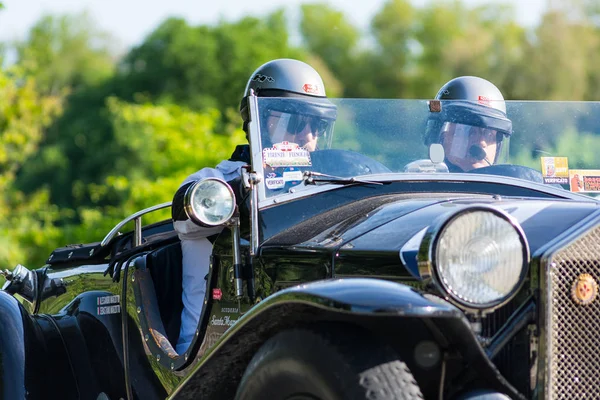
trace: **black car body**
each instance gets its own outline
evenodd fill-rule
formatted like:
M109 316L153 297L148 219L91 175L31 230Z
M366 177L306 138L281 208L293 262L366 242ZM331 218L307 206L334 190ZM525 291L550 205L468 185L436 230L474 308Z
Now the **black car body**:
M261 113L275 100L250 97L250 148L253 160L240 178L225 184L236 194L237 208L215 241L205 303L194 341L185 354L176 354L173 342L179 330L181 308L181 245L170 220L143 227L142 217L152 211L170 206L169 202L138 212L115 227L101 242L55 249L44 267L31 271L18 266L0 294L0 349L3 398L218 399L252 398L252 393L266 393L257 381L283 391L282 377L254 376L270 357L257 357L275 337L304 349L302 368L318 370L330 382L354 376L344 365L362 370L356 384L373 395L380 386L369 386L385 375L393 392L371 398L472 398L486 392L490 398L594 398L600 385L597 330L600 311L596 282L600 279L600 203L594 198L543 182L537 170L511 165L496 165L469 173L441 173L439 160L424 159L420 133L430 110L426 101L339 100L335 136L326 148L312 152L310 165L296 167L302 176L266 187L267 171L261 133ZM542 128L563 129L588 119L596 104L508 103L508 111L517 132L537 139ZM514 238L509 255L502 240L477 236L480 227L460 218L477 214L485 224L501 224ZM442 244L450 227L473 237L467 240L460 259ZM402 367L397 373L372 373L391 361ZM417 159L420 171L404 172L404 166ZM347 362L338 364L328 352L331 348ZM122 226L133 220L135 230L121 234ZM498 257L512 266L497 271ZM538 115L555 118L539 127ZM466 272L457 267L471 262L474 269ZM311 387L314 376L299 374ZM324 339L313 347L307 337ZM496 291L506 279L506 292Z

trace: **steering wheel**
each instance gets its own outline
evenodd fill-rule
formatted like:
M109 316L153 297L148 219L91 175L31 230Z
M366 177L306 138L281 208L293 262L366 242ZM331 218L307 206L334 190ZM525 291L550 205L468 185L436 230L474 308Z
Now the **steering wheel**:
M392 172L390 169L378 161L359 153L347 150L333 149L327 149L323 150L317 150L311 153L312 166L310 169L314 171L340 177L348 177L373 174L386 173Z

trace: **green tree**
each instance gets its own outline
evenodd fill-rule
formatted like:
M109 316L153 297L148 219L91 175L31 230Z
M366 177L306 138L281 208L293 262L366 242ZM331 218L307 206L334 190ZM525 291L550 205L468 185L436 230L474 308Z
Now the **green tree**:
M114 41L108 34L97 29L92 19L86 13L82 14L54 16L50 15L43 16L31 29L26 40L15 44L17 52L17 63L22 66L26 74L35 77L41 92L56 95L63 91L101 82L112 75L115 62L111 45Z
M83 206L76 209L80 222L64 228L66 242L96 241L101 239L113 226L125 217L139 210L155 204L171 201L173 195L184 178L193 172L205 166L214 166L220 161L229 157L236 145L245 140L245 134L239 129L231 135L220 135L213 132L221 116L215 109L200 113L175 104L154 105L149 103L143 104L133 104L111 97L107 102L109 117L114 130L116 140L127 152L130 156L127 160L121 159L114 160L116 164L112 174L99 183L75 182L74 191L90 193L93 206ZM144 224L171 217L166 211L149 217Z
M138 178L142 175L138 168L129 168L136 165L139 154L135 154L119 136L110 119L111 112L107 106L107 98L113 96L131 103L178 104L196 111L218 109L220 119L214 130L230 136L242 125L238 110L240 99L249 76L254 69L269 59L280 57L301 57L303 53L289 46L284 12L276 12L262 19L247 17L233 23L223 22L215 26L190 26L182 19L168 19L127 55L111 79L87 83L70 95L65 113L48 131L40 153L20 171L19 187L27 192L46 184L49 188L52 202L63 208L74 209L78 206L97 206L118 205L121 199L108 196L99 198L89 191L89 184L103 185L109 176L120 175L131 177L135 170ZM194 163L193 168L204 166Z
M408 0L389 0L373 18L371 22L371 30L376 42L375 53L367 54L359 65L359 74L366 77L371 77L371 88L379 92L378 97L395 98L400 97L409 97L410 93L409 77L413 68L414 49L410 46L415 43L414 38L416 10Z
M566 100L580 100L589 95L588 86L588 78L596 72L597 68L593 61L598 61L594 53L598 49L599 43L598 32L590 26L580 21L571 21L566 14L560 12L552 11L545 14L533 37L529 42L524 53L524 59L528 61L522 65L523 71L523 78L515 91L515 97L523 99Z
M352 76L352 66L356 59L360 32L347 21L343 13L323 4L307 4L301 6L302 15L300 28L305 45L310 52L322 59L329 70L340 80L349 81ZM329 86L329 82L323 82ZM332 92L336 89L328 91Z
M54 224L59 217L57 208L49 204L47 192L42 189L32 191L28 196L14 189L15 173L27 159L37 153L39 144L42 139L44 129L61 110L61 99L57 97L39 95L33 78L25 76L16 66L8 70L0 70L0 244L0 264L3 268L14 265L18 262L24 263L35 260L40 261L40 253L31 251L37 245L46 248L54 243L59 234Z
M509 5L498 5L490 4L468 10L460 29L456 36L443 53L443 63L451 73L451 77L463 75L474 75L481 76L495 83L501 90L506 98L513 98L515 89L521 85L523 76L523 55L526 38L526 30L515 22L515 9Z
M121 64L122 97L131 100L137 94L154 101L176 102L198 110L208 107L212 107L222 110L229 108L237 108L247 80L253 70L261 64L271 59L279 57L299 57L303 54L290 46L288 40L287 23L283 11L277 11L263 18L246 17L236 22L221 22L214 26L191 26L182 19L170 18L164 22L144 40L142 44L132 49Z

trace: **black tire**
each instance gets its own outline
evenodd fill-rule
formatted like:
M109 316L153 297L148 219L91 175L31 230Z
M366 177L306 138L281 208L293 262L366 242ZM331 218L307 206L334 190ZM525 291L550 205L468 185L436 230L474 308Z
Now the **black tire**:
M420 388L406 364L399 359L393 350L386 346L381 345L367 336L341 331L336 334L329 332L317 332L301 329L296 329L282 332L268 340L253 357L244 374L237 391L236 400L376 400L423 399Z

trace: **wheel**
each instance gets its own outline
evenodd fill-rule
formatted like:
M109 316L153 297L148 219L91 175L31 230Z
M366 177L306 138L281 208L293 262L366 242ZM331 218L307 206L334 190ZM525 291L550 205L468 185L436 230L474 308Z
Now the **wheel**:
M237 391L236 400L352 400L367 399L372 400L423 399L420 389L407 365L398 358L392 350L361 334L356 334L341 330L337 332L317 332L301 329L296 329L282 332L268 340L253 357L244 374Z

